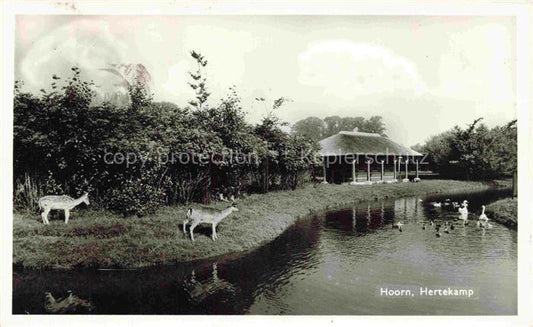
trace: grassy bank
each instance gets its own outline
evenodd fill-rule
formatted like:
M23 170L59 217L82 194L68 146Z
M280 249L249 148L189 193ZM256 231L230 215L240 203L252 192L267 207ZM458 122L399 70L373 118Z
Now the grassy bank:
M150 216L141 218L125 218L106 212L82 210L72 212L69 225L63 225L62 214L51 221L51 225L45 226L37 213L15 213L13 224L13 265L31 268L122 267L139 267L183 261L187 261L250 250L275 238L299 218L306 216L312 212L352 204L356 202L437 193L444 193L486 189L490 187L486 183L443 180L428 180L420 183L386 184L367 186L309 184L303 188L292 191L273 192L266 194L254 194L237 201L240 211L231 215L218 225L217 233L219 238L215 243L210 239L211 228L198 226L195 230L195 243L186 237L180 229L187 207L167 207Z
M491 219L507 226L516 230L517 226L517 198L507 198L492 203L486 206L486 212L487 216Z

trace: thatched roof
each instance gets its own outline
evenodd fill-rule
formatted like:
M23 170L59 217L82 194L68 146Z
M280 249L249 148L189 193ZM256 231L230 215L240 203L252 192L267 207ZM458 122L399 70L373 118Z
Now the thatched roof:
M337 134L324 139L319 142L322 156L330 156L352 154L367 155L383 154L409 156L422 156L422 154L418 152L400 145L381 135L373 133L366 133L355 131L342 131Z

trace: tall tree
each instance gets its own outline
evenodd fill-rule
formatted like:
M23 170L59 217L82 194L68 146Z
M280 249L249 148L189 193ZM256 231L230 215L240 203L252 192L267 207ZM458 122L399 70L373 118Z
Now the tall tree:
M295 123L292 127L292 129L296 135L304 136L316 141L321 140L324 136L325 128L325 124L323 120L317 117L309 117L299 121Z
M325 136L330 136L335 134L339 132L341 127L341 117L339 116L330 116L323 119L326 125L325 130Z
M496 126L490 130L485 124L480 124L481 118L478 118L465 129L456 126L450 130L430 138L422 148L422 152L428 154L429 161L434 170L438 171L442 177L474 179L487 179L505 176L511 176L516 169L517 149L517 140L516 121L512 121L503 126Z
M371 118L366 121L363 128L365 132L381 134L379 135L387 136L383 133L385 132L385 128L382 117L380 116L372 116Z
M208 63L204 56L194 50L190 52L192 58L196 61L197 65L197 69L195 73L189 71L189 74L193 80L193 83L188 83L195 92L196 95L194 100L189 101L189 105L190 104L195 107L199 110L202 110L210 94L207 90L206 83L206 78L202 74L202 70Z
M377 133L385 137L385 126L381 116L372 116L368 120L363 117L351 117L329 116L322 120L316 117L310 117L296 122L293 126L293 130L296 135L307 136L314 140L319 140L336 134L342 131L351 131L357 128L360 132Z

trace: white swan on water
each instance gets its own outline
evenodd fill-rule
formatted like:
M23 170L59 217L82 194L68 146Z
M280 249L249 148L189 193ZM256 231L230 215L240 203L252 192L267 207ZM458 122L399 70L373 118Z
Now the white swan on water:
M460 215L459 219L462 220L463 220L464 225L468 219L468 201L466 200L464 200L462 204L462 207L459 208L458 211Z
M486 223L481 223L480 225L483 230L487 229L491 229L493 228L493 224L492 224L488 222L484 222ZM478 222L479 224L479 221Z
M479 215L479 220L481 221L485 221L485 222L489 220L485 213L485 205L482 205L482 212L480 216Z

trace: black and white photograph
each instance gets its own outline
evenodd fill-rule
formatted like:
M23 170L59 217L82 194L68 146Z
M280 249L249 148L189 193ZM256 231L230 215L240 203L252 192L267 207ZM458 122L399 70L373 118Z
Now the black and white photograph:
M104 315L190 316L497 316L515 318L513 325L531 324L531 312L520 312L522 293L529 302L530 276L519 279L520 255L531 269L531 215L517 204L530 200L531 167L518 164L530 160L531 86L531 56L524 67L519 62L532 40L523 41L520 17L507 13L358 14L354 12L269 14L150 12L143 13L85 13L74 1L49 5L62 13L15 12L12 16L12 78L4 79L6 143L4 208L9 243L9 270L2 278L9 286L5 313L14 319L37 315L44 321L51 315L100 316ZM526 88L530 96L525 101L518 94Z

